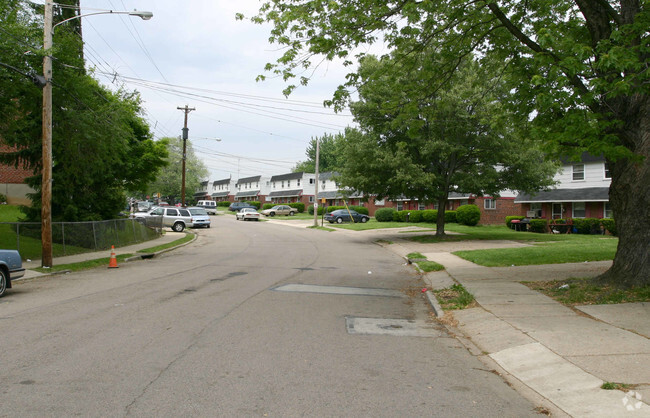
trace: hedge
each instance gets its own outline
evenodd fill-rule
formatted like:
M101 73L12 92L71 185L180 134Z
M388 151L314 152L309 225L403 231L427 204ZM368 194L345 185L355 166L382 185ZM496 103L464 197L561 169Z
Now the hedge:
M548 225L548 221L545 219L530 219L529 230L531 232L543 233L547 232Z
M469 226L473 226L477 225L480 220L481 214L480 210L477 205L472 204L468 204L459 207L456 211L457 219L458 223Z
M375 219L379 222L389 222L393 221L394 217L394 213L397 211L393 208L381 208L375 211Z
M303 213L305 209L305 204L301 202L297 202L293 203L290 203L288 204L290 207L298 209L298 213ZM313 215L313 210L312 213Z
M220 207L228 207L232 204L231 203L230 201L219 201L218 203L217 201L217 206Z
M614 219L608 218L604 218L600 220L606 231L609 231L612 235L616 236L617 232L615 223Z

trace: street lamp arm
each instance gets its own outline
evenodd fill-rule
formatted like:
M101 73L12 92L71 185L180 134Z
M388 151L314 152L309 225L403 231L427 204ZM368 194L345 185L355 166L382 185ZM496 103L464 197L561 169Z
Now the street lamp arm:
M148 11L120 11L106 10L108 11L103 11L84 14L72 17L59 22L52 27L52 34L56 27L65 23L71 20L79 19L80 18L94 15L107 14L127 14L131 16L136 16L141 18L144 20L149 20L153 17L153 13Z

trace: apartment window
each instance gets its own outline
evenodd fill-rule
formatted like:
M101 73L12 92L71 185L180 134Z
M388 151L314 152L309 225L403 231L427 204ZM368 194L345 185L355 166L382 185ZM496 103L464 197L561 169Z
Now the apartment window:
M321 188L321 190L325 190L326 188L326 181L322 181Z
M575 181L580 181L585 179L584 164L575 164L577 165L573 165L573 172L572 179Z
M309 202L312 203L314 202L314 196L309 196Z
M385 204L385 199L380 199L382 200L375 200L375 205L378 206L384 206Z
M575 218L584 218L586 214L586 203L584 202L574 202L572 206L572 217Z
M613 218L613 211L610 202L605 202L604 205L604 217L607 218Z
M287 182L287 187L291 187L291 182L289 179Z
M273 182L272 186L275 190L276 186L276 182Z
M308 180L310 180L310 184L314 184L315 183L315 179L311 178Z
M604 166L604 178L607 179L611 179L611 174L609 168L608 163L605 163Z
M484 208L487 209L496 209L496 200L492 199L485 199L484 202Z
M418 206L418 210L424 210L426 209L426 205L423 203L419 203Z
M433 206L434 210L438 210L439 208L439 203L437 202L435 202Z
M281 181L281 187L284 188L284 181Z
M297 187L300 187L301 180L299 179L297 179Z
M403 209L404 207L403 202L397 202L397 210L400 211L405 209Z

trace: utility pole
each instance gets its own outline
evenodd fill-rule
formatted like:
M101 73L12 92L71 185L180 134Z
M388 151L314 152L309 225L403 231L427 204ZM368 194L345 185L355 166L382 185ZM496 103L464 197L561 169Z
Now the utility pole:
M316 146L315 169L315 189L314 212L314 227L318 227L318 196L319 174L319 138L316 138Z
M187 125L188 121L188 116L189 112L194 111L196 108L189 108L187 104L185 107L177 107L178 110L184 111L184 126L182 130L183 147L182 160L182 178L181 199L181 203L184 208L185 205L185 194L186 172L186 142L188 138L188 129Z
M44 44L43 73L45 80L45 85L43 89L42 134L42 173L41 196L41 228L42 250L42 267L53 267L52 240L51 204L52 196L52 83L52 60L50 56L53 42L53 2L50 0L46 0L44 7Z

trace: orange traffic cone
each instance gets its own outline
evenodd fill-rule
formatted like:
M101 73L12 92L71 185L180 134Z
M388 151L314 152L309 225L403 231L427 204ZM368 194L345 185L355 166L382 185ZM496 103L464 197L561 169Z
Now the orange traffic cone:
M118 268L116 256L114 249L114 246L112 246L110 260L108 268Z

